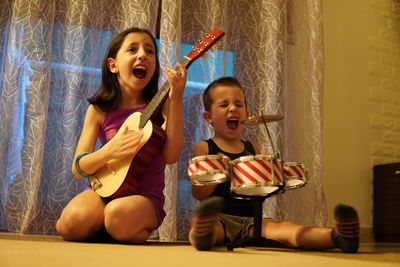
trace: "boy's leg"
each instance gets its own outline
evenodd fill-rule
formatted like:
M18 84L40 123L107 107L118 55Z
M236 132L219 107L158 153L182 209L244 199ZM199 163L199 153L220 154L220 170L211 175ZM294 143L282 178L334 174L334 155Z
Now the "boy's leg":
M222 212L224 203L222 198L218 197L210 197L200 202L195 212L195 216L193 219L193 224L190 236L191 243L199 250L209 250L214 244L214 227L217 221L218 216Z
M336 246L346 253L357 253L359 246L359 219L356 210L350 206L340 204L335 207L334 214L336 223L336 227L332 230L332 239Z

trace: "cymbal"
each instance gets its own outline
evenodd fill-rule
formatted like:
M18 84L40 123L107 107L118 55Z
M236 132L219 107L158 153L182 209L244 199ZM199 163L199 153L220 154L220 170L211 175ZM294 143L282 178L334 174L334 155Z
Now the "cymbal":
M253 116L241 121L242 124L249 125L255 125L255 124L271 122L278 121L283 119L283 116L279 115L261 115L257 116Z

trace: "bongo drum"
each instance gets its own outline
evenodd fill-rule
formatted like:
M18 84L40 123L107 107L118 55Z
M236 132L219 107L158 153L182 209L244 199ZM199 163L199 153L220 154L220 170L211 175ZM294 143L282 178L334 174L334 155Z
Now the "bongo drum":
M229 157L222 155L201 155L203 156L198 156L188 161L187 167L189 178L190 183L196 185L203 185L216 184L224 182L228 179L229 167Z
M307 173L308 171L304 164L297 162L285 162L283 171L286 177L286 189L295 189L303 187L307 182L308 178L307 177Z
M234 197L238 198L252 196L266 196L277 192L284 187L283 163L280 159L271 155L250 155L248 156L244 156L231 161L231 191Z

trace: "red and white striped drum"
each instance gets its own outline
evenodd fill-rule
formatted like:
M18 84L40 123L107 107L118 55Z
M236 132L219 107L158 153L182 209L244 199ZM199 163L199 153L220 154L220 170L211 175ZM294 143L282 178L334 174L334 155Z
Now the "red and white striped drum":
M284 165L284 169L283 171L286 177L286 189L295 189L303 187L307 183L308 179L307 177L308 175L308 171L305 165L301 163L297 162L285 162Z
M198 156L188 161L187 167L189 178L190 183L197 185L203 185L216 184L224 182L228 179L229 169L229 157L222 155L201 155L203 156Z
M244 156L231 161L231 190L234 196L266 196L276 192L284 187L283 162L278 158L271 155L250 155L248 156Z

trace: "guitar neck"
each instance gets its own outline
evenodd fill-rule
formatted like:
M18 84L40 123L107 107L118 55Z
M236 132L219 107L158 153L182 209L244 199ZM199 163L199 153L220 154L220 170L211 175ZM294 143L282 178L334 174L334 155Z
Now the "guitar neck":
M140 116L139 129L143 129L146 124L150 119L154 112L159 106L163 102L170 90L170 84L167 80L161 87L144 110ZM189 58L185 57L179 62L187 69L188 69L192 62ZM176 67L175 70L179 71L179 67Z
M214 28L209 32L199 41L197 45L193 47L191 51L184 57L180 63L187 69L188 69L195 59L199 58L202 55L215 44L218 40L224 36L224 32L216 28ZM170 89L170 85L168 81L166 81L159 90L142 113L141 113L139 125L139 129L143 129L146 124L150 119L153 114L160 105L162 103L166 100L166 97ZM175 70L179 71L179 68L175 68Z

